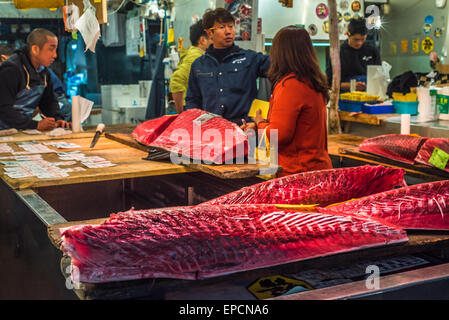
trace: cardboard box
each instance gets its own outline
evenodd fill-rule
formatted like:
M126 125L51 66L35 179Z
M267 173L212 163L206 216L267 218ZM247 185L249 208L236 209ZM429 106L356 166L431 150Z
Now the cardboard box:
M449 64L444 64L438 63L436 66L436 70L441 74L449 74Z

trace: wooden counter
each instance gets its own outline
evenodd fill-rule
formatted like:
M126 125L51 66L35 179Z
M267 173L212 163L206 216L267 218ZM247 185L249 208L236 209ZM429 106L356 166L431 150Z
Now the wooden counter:
M241 179L254 177L260 174L262 168L271 168L268 164L261 163L251 164L207 165L194 163L183 165L172 164L169 159L164 161L152 161L144 160L148 154L148 147L141 145L134 140L129 133L135 126L123 125L107 127L107 132L102 135L94 148L89 148L96 128L90 128L84 132L65 135L61 137L51 137L45 134L31 135L20 132L14 135L10 136L11 140L0 140L0 143L6 143L17 151L24 151L17 147L16 143L30 141L46 142L51 141L56 142L65 141L79 145L82 148L68 149L59 149L48 146L57 152L63 152L79 150L87 156L99 156L117 165L113 167L94 169L87 169L81 172L70 172L68 177L60 178L40 179L36 177L13 179L7 177L1 169L0 176L11 188L21 190L31 188L69 184L111 180L191 172L200 171L224 179ZM43 159L50 162L60 162L59 157L54 153L42 154ZM0 153L0 157L13 155L8 153ZM69 166L67 168L82 166L78 161L77 165ZM281 169L276 166L274 172ZM0 165L0 169L4 166Z
M355 122L372 125L378 126L386 119L391 117L398 116L398 114L373 114L359 113L353 112L339 111L340 120L343 121L351 122Z
M69 149L58 149L48 145L48 148L59 152L65 152L79 150L87 156L99 156L117 165L111 167L94 169L86 168L79 162L74 165L63 167L65 168L80 167L84 167L87 171L74 172L70 172L68 177L60 178L56 178L40 179L36 177L32 177L13 179L5 175L2 169L0 173L0 178L4 180L12 189L17 189L21 190L46 186L54 186L66 184L83 183L109 180L151 176L189 172L193 172L194 170L181 165L175 165L169 162L160 162L143 160L147 153L111 140L101 136L99 140L94 148L90 148L92 137L92 133L84 133L75 135L70 138L66 136L61 139L52 139L52 141L65 141L79 145L81 148ZM43 160L51 162L61 162L56 153L41 153ZM42 141L49 140L48 137L33 136L32 141ZM22 140L25 138L18 135L14 140L18 142L31 140ZM6 142L18 152L14 142ZM0 156L12 156L8 153L2 153ZM0 168L5 167L0 164Z
M185 164L186 167L212 175L222 179L239 179L253 177L259 175L262 169L272 169L272 172L278 172L283 169L278 166L271 166L265 163L258 162L254 164L244 163L246 164L235 164L215 165L197 164L193 163ZM106 133L106 137L110 139L140 150L147 152L152 148L141 144L134 139L130 133L125 133L121 132L119 133Z

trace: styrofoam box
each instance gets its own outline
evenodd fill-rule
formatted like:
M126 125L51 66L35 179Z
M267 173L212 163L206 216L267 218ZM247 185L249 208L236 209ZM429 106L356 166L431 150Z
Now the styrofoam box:
M130 85L101 85L102 108L110 109L125 106L130 106L134 104L139 104L140 100L140 93L139 84L134 84Z
M132 124L139 124L145 121L146 110L146 106L137 106L129 105L127 106L123 106L116 108L102 108L102 121L105 125L110 124L125 124L123 123Z

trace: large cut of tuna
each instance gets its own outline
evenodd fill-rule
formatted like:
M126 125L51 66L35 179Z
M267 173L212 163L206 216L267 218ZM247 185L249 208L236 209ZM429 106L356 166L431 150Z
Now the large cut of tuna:
M72 277L73 281L95 283L147 278L203 279L243 271L266 267L344 252L408 241L405 231L398 228L365 219L350 217L340 217L316 213L302 213L279 210L273 205L223 206L184 207L148 210L132 210L112 215L106 222L96 225L76 226L60 230L62 238L62 249L69 254L73 268Z
M434 138L427 140L422 146L417 155L415 159L416 162L419 163L427 165L432 166L432 165L429 161L436 148L437 148L445 152L445 153L449 153L449 139L445 138ZM449 172L449 163L448 161L444 170Z
M176 119L177 115L164 115L164 116L146 121L138 125L132 133L132 136L139 142L147 146L151 143Z
M405 186L404 176L405 172L403 169L397 169L380 166L368 166L342 168L300 173L279 178L246 187L231 193L204 203L205 204L297 204L309 205L314 204L324 206L357 198L392 189L397 186Z
M319 208L320 212L339 215L350 215L372 219L382 222L386 222L405 229L442 230L449 230L449 181L446 180L410 186L373 195L338 205L325 208Z
M243 158L248 152L248 139L244 132L235 124L217 115L198 109L192 109L182 112L157 139L151 143L151 146L161 148L176 154L207 163L223 164L224 163L232 163L234 158L240 158L243 164Z
M364 140L359 147L359 151L370 153L390 159L406 163L413 164L416 156L420 148L427 138L408 135L394 134L387 134Z

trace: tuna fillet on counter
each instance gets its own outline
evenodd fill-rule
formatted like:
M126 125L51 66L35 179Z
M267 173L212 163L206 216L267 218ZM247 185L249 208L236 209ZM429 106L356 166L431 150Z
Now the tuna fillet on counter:
M222 204L297 204L326 206L332 204L346 201L385 191L390 190L397 186L405 186L404 176L405 170L401 169L389 168L381 166L367 166L341 168L308 172L295 174L275 179L269 181L246 187L231 193L204 203L199 205Z
M449 230L449 180L420 184L402 188L388 191L338 205L325 208L319 208L320 212L338 215L349 215L377 220L382 223L386 222L405 229L442 230Z
M77 282L96 283L151 278L201 279L272 266L366 248L405 242L409 239L403 230L389 225L361 218L336 216L317 213L304 213L278 209L272 205L233 205L220 206L183 207L147 210L132 210L112 215L107 221L101 224L76 226L60 229L62 241L62 250L70 256L72 265L72 281Z
M414 161L421 147L428 138L408 135L396 134L387 134L364 140L359 147L359 151L370 153L390 159L410 164L414 164Z
M169 125L167 129L152 142L149 146L161 148L175 154L179 154L185 157L202 161L206 163L223 164L228 162L232 163L234 158L239 158L243 159L248 153L248 140L246 135L239 126L217 115L198 109L190 109L183 112Z
M149 120L142 123L137 126L132 133L132 136L139 142L147 146L153 142L172 122L176 119L177 115L166 115L161 117L154 119Z

